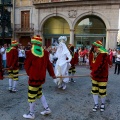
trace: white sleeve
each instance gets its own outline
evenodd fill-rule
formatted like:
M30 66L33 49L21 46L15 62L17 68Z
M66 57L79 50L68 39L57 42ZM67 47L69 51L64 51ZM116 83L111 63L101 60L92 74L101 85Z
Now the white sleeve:
M1 53L4 52L4 48L1 48Z

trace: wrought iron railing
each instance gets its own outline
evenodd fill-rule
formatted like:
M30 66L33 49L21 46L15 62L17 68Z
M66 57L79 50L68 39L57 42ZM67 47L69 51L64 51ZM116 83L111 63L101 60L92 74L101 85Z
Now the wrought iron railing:
M45 3L54 2L58 2L71 1L79 1L77 0L32 0L33 4Z
M34 30L34 24L30 23L28 26L24 26L20 24L15 24L15 32L33 32Z

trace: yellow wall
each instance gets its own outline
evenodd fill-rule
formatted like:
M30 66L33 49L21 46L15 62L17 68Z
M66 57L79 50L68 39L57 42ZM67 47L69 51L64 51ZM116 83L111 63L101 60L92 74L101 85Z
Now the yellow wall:
M27 6L32 6L32 0L15 0L15 5L16 7Z
M70 29L68 24L65 19L64 19L60 17L52 17L48 19L45 23L43 27L44 29L43 28L44 34L69 34L70 33Z

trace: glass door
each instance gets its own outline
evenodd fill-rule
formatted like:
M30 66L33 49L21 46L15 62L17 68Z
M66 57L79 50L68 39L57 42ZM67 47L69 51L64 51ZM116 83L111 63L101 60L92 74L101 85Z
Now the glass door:
M101 40L103 44L104 48L105 46L105 42L106 38L105 37L97 36L92 37L92 36L87 37L83 36L79 37L76 37L75 42L76 40L76 48L78 48L85 47L89 49L91 47L92 43L98 40Z

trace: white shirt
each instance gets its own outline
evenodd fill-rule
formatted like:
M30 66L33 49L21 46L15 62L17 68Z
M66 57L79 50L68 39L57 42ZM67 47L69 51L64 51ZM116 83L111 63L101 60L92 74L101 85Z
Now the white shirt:
M117 54L116 61L120 61L120 54Z
M1 48L2 60L6 60L6 51L4 47ZM5 51L5 52L4 53L4 51ZM3 53L2 54L2 52L3 52Z
M19 49L18 56L19 57L25 57L25 50Z
M116 56L117 52L115 51L113 51L113 56Z

